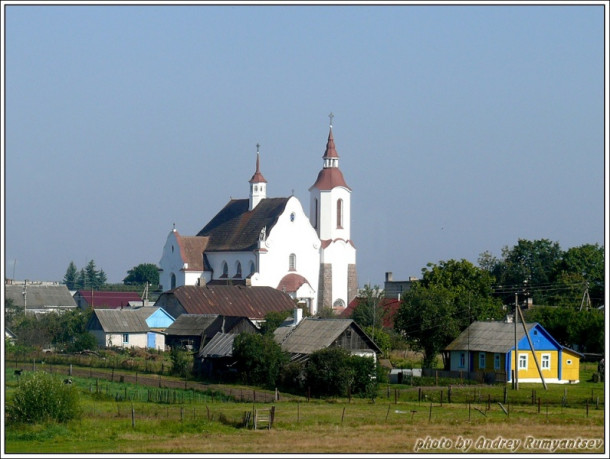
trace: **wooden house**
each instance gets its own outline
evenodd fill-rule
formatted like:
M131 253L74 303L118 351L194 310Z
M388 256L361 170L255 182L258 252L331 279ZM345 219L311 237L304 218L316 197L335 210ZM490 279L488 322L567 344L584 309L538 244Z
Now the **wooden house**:
M150 348L154 349L165 350L165 338L164 331L175 319L160 307L144 307L135 309L93 309L93 313L87 325L87 330L94 335L100 347Z
M560 344L538 323L526 323L527 336L522 324L504 321L477 322L473 323L445 348L445 361L449 362L449 370L453 372L474 373L484 374L487 381L503 380L507 382L513 382L515 366L515 356L518 356L518 369L517 378L519 382L542 382L542 378L547 383L579 383L579 369L581 354Z
M291 354L291 360L296 361L307 360L312 353L322 349L334 346L342 347L354 355L367 356L374 358L382 351L352 319L337 319L305 318L297 322L293 321L289 324L278 327L274 333L274 339L281 345L282 350Z
M218 314L182 314L165 330L166 338L166 344L170 347L177 347L184 348L197 352L218 333L225 334L238 334L242 332L255 332L259 329L246 317L225 316Z

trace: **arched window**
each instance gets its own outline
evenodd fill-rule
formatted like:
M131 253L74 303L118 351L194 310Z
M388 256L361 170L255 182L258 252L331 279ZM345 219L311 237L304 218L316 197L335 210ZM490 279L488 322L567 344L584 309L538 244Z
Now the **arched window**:
M222 270L223 272L221 278L227 278L228 276L228 264L225 262L223 262L222 266Z
M314 206L313 219L314 217L313 227L317 229L318 227L318 200L316 197L314 200Z
M255 266L254 262L251 261L250 264L250 274L248 275L253 275L255 271Z
M235 278L242 278L242 269L241 264L238 260L237 262L236 267L236 273Z
M337 228L343 228L343 200L338 198L337 203Z
M289 255L289 271L296 271L296 256L294 253Z
M174 273L172 273L171 276L170 284L171 284L170 290L172 290L176 288L176 277Z

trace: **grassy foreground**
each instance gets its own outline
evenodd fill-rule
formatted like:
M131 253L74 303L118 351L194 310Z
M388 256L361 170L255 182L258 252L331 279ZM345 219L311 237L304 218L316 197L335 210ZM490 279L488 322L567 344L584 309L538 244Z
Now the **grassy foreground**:
M517 393L509 389L509 403L502 404L503 385L477 389L455 387L452 404L434 397L440 388L424 388L431 396L418 401L417 388L403 388L411 394L397 398L394 392L382 390L374 403L366 399L297 400L266 403L242 402L233 398L205 392L177 390L165 398L151 388L116 382L98 388L87 378L73 378L75 390L79 390L83 415L81 419L62 424L5 426L4 454L160 454L179 453L202 454L304 454L309 453L328 454L487 453L605 453L605 409L602 384L584 383L567 388L569 399L565 404L559 402L567 389L561 386L550 386L547 392L539 385L523 385ZM275 406L275 421L271 430L244 428L244 414L255 409L266 410ZM7 369L5 393L8 402L17 383L16 377ZM546 402L531 403L527 400L534 391ZM602 394L601 407L588 399ZM464 394L472 394L471 400Z

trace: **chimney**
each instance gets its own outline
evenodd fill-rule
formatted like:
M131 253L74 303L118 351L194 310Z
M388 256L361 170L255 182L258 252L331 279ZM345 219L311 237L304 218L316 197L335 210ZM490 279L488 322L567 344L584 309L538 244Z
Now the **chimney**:
M294 309L293 322L293 326L295 326L299 324L302 319L303 310L300 308L296 308Z
M385 275L385 281L387 282L391 282L393 278L393 273L391 272L386 272Z

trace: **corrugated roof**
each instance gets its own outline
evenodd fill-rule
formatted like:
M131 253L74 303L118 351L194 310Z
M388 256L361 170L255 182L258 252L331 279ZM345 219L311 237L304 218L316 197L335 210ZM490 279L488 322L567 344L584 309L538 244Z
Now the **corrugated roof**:
M108 333L129 333L148 332L150 329L146 321L149 316L160 308L155 307L145 307L147 308L129 309L94 309L93 313L100 323L104 331Z
M372 348L377 348L352 319L323 319L305 318L296 326L287 333L283 328L291 328L289 327L279 327L274 333L274 339L281 344L283 351L295 354L310 354L321 349L329 347L347 328L351 327L362 336L365 341L367 341Z
M219 317L218 314L181 314L166 330L166 335L187 336L200 335Z
M222 333L218 332L198 353L198 357L202 358L227 357L232 356L233 346L234 340L237 334Z
M5 297L12 300L15 306L22 308L27 304L27 309L58 308L58 307L69 308L74 308L77 306L74 299L66 285L36 285L27 284L23 285L5 285Z
M262 228L266 226L268 235L285 208L288 198L267 198L260 201L254 209L249 210L249 199L240 199L232 200L196 235L210 237L206 251L249 251L257 248L259 236Z
M81 298L85 300L89 306L93 305L94 308L102 307L107 308L117 308L129 306L129 301L142 301L140 294L136 292L106 291L78 290L75 295L77 298Z
M242 317L257 320L263 319L268 312L281 312L294 309L294 303L288 294L277 290L271 287L259 286L245 286L207 285L205 286L182 286L162 294L155 304L167 310L172 316L176 317L182 314L219 314L227 316ZM175 307L178 302L181 308Z
M448 351L459 350L464 350L501 353L507 353L510 349L514 348L515 342L515 324L499 321L490 322L478 321L473 323L465 330L451 343L444 349ZM522 323L517 323L517 341L521 340L525 335ZM535 323L525 323L528 332L538 324Z
M184 263L188 263L188 267L185 271L204 271L204 260L203 256L210 238L198 236L182 236L176 232L176 238L180 247L181 257Z

